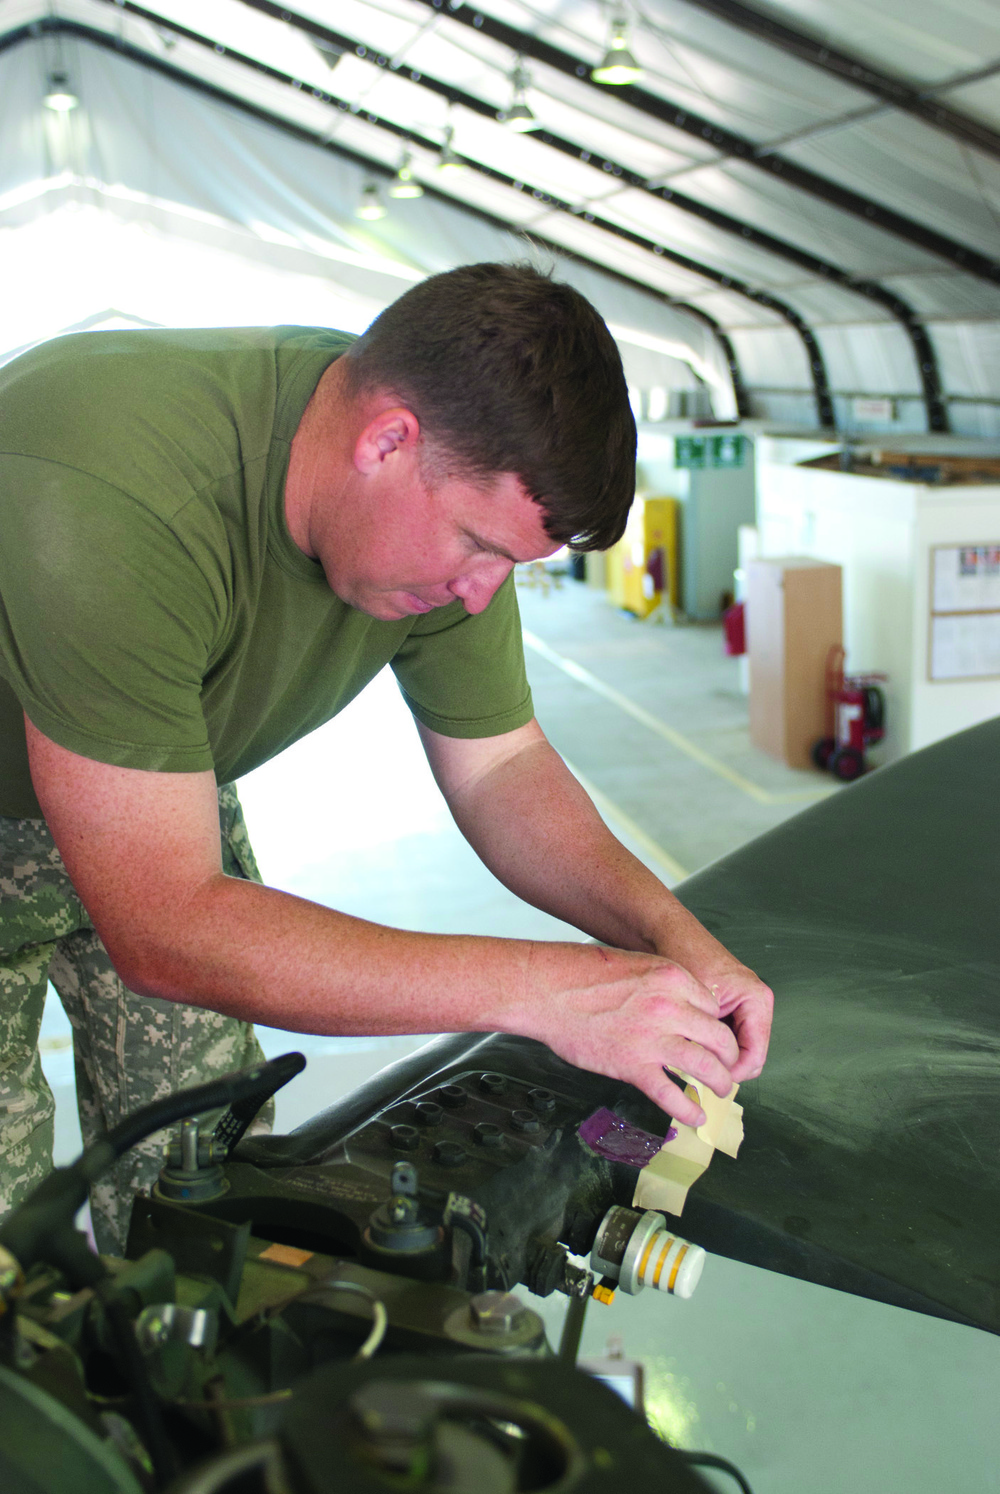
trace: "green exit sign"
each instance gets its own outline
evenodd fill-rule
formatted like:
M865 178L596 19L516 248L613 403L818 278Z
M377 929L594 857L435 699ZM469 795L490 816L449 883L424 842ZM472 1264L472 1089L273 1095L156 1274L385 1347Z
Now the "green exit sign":
M747 438L737 432L711 436L685 436L676 438L675 449L675 464L677 468L694 469L715 468L730 469L741 468L745 465Z
M703 437L689 437L685 436L676 438L675 451L675 460L677 468L696 469L704 468L707 464L708 449L708 439Z
M727 433L711 437L712 458L711 465L717 468L742 468L745 462L746 438L739 434Z

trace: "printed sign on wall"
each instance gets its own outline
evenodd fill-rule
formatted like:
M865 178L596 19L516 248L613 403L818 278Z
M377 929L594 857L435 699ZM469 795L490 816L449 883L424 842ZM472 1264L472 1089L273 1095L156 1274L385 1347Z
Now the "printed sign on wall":
M1000 675L1000 542L960 546L940 546L932 549L929 678L933 681L986 678Z

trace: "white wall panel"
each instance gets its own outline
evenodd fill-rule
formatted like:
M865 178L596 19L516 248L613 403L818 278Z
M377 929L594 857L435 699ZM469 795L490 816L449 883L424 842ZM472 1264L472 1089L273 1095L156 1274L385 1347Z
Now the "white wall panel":
M1000 397L1000 323L976 322L972 323L935 324L933 334L944 384L950 394Z
M965 145L913 117L887 111L786 147L789 158L924 225L995 257L997 250L997 211L1000 206L1000 163L985 154L979 156Z
M931 319L946 318L951 319L1000 317L1000 286L956 270L946 270L916 275L896 275L885 277L886 287L903 297L916 313Z
M981 438L1000 445L1000 402L994 401L988 404L966 403L954 403L949 406L949 414L951 429L957 435Z
M927 431L927 416L923 398L913 397L895 400L894 413L892 420L859 418L853 398L834 395L833 400L837 430L850 439L871 437L886 441L903 434L919 434Z
M772 329L737 329L730 333L746 384L797 390L812 388L812 380L805 348L797 332L790 327L783 326Z
M769 391L751 390L751 405L753 417L773 429L791 429L799 427L809 430L817 429L818 424L815 399L810 393L784 393Z
M903 327L894 322L878 325L816 328L816 335L822 351L831 389L835 391L880 394L920 393L921 384L912 345Z

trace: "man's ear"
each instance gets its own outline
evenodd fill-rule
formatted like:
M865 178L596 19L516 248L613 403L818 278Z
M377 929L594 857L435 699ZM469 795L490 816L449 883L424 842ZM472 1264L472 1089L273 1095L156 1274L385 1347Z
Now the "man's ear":
M354 465L360 473L369 474L378 471L384 462L397 454L415 455L420 435L420 427L416 415L406 407L396 406L381 411L369 420L357 439L354 452Z

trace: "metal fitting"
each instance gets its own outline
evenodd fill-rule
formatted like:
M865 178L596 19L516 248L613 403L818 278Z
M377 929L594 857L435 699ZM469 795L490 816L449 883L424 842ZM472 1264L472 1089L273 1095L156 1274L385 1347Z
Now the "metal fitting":
M641 1213L615 1205L605 1216L598 1230L590 1259L591 1268L595 1273L616 1282L625 1293L636 1295L647 1285L682 1298L691 1297L698 1283L707 1257L705 1251L675 1235L662 1214L652 1211Z
M527 1309L516 1295L508 1292L490 1290L473 1296L469 1303L470 1316L477 1329L482 1332L499 1334L513 1332L525 1316Z
M178 1341L209 1356L214 1353L218 1334L218 1312L213 1309L193 1308L170 1302L148 1306L142 1310L135 1322L135 1331L142 1351L148 1357L170 1341Z
M444 1140L436 1143L432 1151L432 1158L439 1166L448 1167L457 1167L463 1164L467 1159L466 1150L457 1142Z

